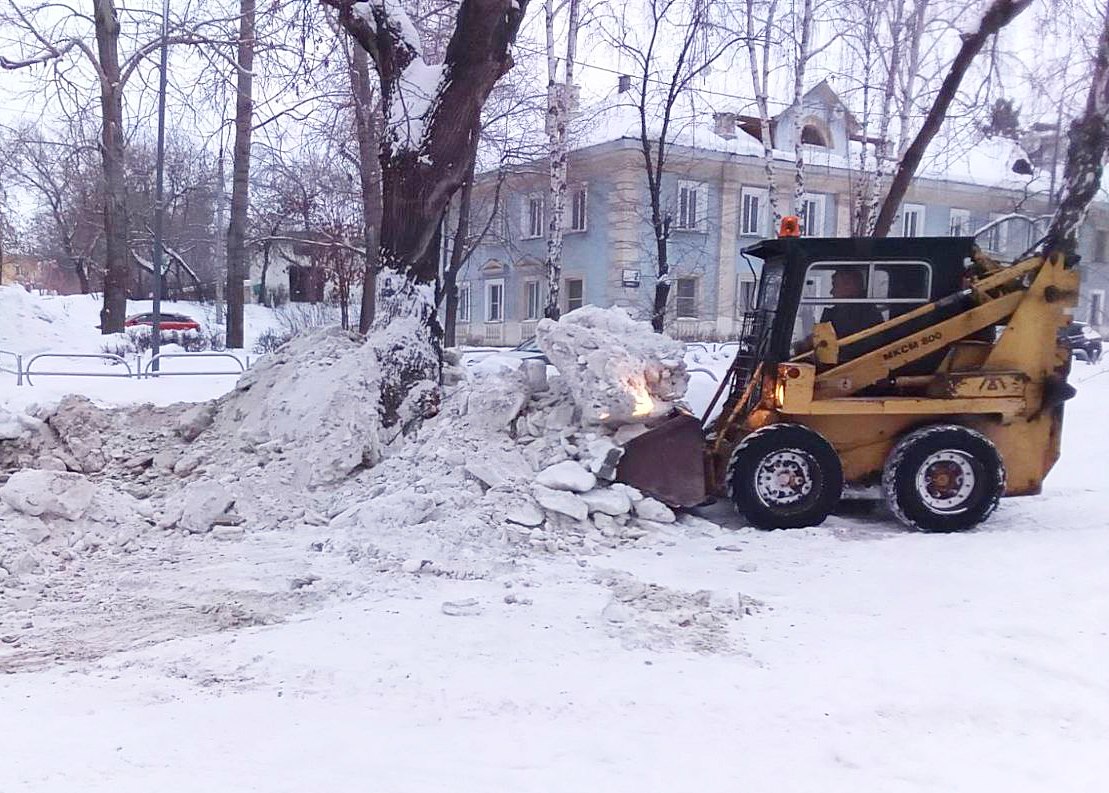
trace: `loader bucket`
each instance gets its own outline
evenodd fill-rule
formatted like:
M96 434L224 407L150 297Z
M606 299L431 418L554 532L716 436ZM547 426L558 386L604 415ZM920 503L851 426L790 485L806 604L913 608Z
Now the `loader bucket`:
M616 480L632 486L672 507L689 507L704 503L707 494L705 474L705 439L698 419L686 413L676 412L662 424L634 438L626 444L616 472Z

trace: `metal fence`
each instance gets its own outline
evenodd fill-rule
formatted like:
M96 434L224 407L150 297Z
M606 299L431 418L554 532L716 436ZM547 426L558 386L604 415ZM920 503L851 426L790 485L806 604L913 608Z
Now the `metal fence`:
M15 375L17 386L34 385L32 377L92 377L142 379L170 376L238 376L251 367L251 361L249 355L242 359L230 352L162 353L145 360L142 355L136 355L132 364L122 356L110 353L83 353L53 352L39 353L27 358L22 354L6 350L0 350L0 373ZM161 362L170 359L229 359L235 362L235 367L195 370L164 371L160 367ZM110 367L68 369L43 369L41 364L36 368L36 362L55 360L99 360L109 362L115 371L104 371Z

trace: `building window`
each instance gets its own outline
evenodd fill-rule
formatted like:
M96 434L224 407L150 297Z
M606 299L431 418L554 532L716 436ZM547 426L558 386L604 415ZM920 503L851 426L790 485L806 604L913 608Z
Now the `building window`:
M692 278L677 278L676 283L676 315L680 318L694 318L698 316L697 308L696 279Z
M1095 234L1094 260L1098 262L1105 262L1109 253L1109 230L1097 230Z
M828 144L824 135L818 127L810 124L803 127L801 135L801 140L802 144L817 146L827 148Z
M457 321L465 323L470 322L471 316L471 289L470 284L466 283L457 287Z
M584 283L582 279L567 279L565 282L566 306L567 312L581 308L584 304Z
M485 282L485 322L504 322L504 279L493 279Z
M923 205L915 204L904 204L902 209L901 218L902 237L915 237L920 236L923 231L924 225L925 209Z
M570 226L570 231L586 231L586 219L587 191L585 187L581 187L573 192L571 199Z
M743 188L741 202L740 234L761 236L765 233L768 202L768 193L766 189Z
M704 184L682 180L678 184L678 211L676 227L685 230L703 230L702 216L705 209L706 190Z
M525 200L523 226L525 239L536 238L543 236L544 226L544 205L543 198L538 196L531 196Z
M540 318L542 312L541 293L541 285L539 281L529 281L525 283L526 308L525 320L535 320Z
M970 214L969 210L954 208L950 210L949 235L953 237L969 236L970 232Z
M750 311L755 308L756 293L756 282L751 280L741 280L738 282L737 299L737 307L740 313Z
M1103 290L1092 290L1090 294L1090 304L1088 322L1090 325L1099 326L1104 322L1104 299L1105 295Z
M818 194L806 194L802 201L799 216L802 234L811 237L819 237L824 235L825 209L825 196Z

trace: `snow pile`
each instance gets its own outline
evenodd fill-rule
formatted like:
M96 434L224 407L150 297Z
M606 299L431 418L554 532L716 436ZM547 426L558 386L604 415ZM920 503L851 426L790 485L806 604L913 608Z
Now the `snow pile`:
M215 431L226 438L236 438L258 447L277 446L296 448L294 485L312 486L341 480L361 465L373 465L380 459L379 376L379 367L374 348L355 334L334 327L315 330L295 338L240 377L234 391L219 401Z
M654 333L648 323L635 321L620 308L605 309L587 306L568 314L559 321L541 320L536 329L536 342L565 379L586 424L606 423L614 426L666 416L685 393L689 381L683 358L685 350L682 344L663 335Z
M24 578L64 568L82 554L103 550L118 553L129 553L137 549L138 538L151 527L153 520L149 506L105 483L95 484L82 474L49 470L25 469L12 475L0 489L0 583L0 591L10 590Z

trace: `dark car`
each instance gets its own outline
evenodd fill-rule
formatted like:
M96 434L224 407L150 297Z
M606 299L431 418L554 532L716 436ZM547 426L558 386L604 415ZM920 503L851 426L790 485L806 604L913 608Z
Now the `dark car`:
M186 315L170 313L161 313L159 324L161 331L198 331L200 327L199 323ZM151 312L130 316L125 320L124 327L138 327L143 326L154 327L154 316Z
M1101 357L1102 349L1102 336L1096 330L1086 323L1077 321L1069 323L1062 333L1074 356L1090 363L1097 363Z

